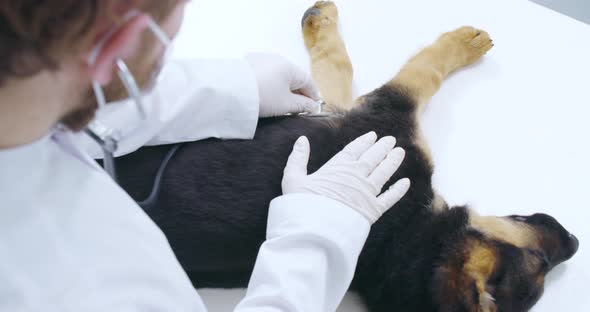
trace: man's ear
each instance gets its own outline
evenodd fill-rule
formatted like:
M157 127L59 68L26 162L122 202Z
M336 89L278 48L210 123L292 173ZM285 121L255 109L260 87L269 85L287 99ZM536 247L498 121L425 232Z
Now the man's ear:
M89 53L89 59L92 54L93 62L89 65L89 72L91 79L96 81L103 85L108 84L112 79L113 72L115 68L115 63L117 59L124 59L133 55L139 49L142 37L141 34L145 31L148 26L150 16L139 12L138 14L124 21L119 25L114 27L114 31L105 38L99 38L95 44L94 50Z
M435 302L438 306L440 312L495 312L496 308L493 297L486 290L486 285L497 264L497 255L494 249L490 246L485 245L479 242L467 241L460 247L454 250L444 259L445 263L436 268L433 278L433 293Z

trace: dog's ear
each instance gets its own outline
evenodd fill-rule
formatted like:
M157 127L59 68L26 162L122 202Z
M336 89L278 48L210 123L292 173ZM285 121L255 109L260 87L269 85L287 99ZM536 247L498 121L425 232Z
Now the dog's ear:
M496 312L496 307L492 295L486 291L486 284L495 269L497 261L497 255L495 250L490 246L474 240L469 240L457 246L444 257L442 264L435 269L432 286L435 303L437 304L440 312Z

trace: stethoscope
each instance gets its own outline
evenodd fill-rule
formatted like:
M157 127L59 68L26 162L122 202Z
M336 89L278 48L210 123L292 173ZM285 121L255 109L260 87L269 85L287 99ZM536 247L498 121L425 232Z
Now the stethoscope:
M84 132L94 141L99 145L103 153L103 167L105 171L114 181L118 183L117 173L115 163L115 154L124 135L119 131L110 128L102 123L98 120L93 120ZM127 90L130 98L135 102L141 120L147 120L147 114L144 108L141 91L129 69L121 59L116 60L116 66L118 70L118 75L124 86ZM166 155L158 170L149 196L145 199L141 201L137 201L137 204L145 210L149 209L153 207L158 198L160 192L162 179L164 173L170 161L182 145L176 143ZM106 107L106 99L103 90L97 83L93 82L93 88L99 107Z
M118 147L118 141L113 135L108 133L113 133L106 128L100 129L103 131L96 131L96 124L94 130L89 128L85 130L86 134L101 147L103 154L103 168L108 175L118 184L117 174L114 155ZM135 202L145 210L152 208L156 203L160 193L163 176L170 161L182 146L182 143L177 143L172 146L165 156L158 169L149 195L143 200Z
M111 177L114 181L118 183L114 155L118 146L118 141L111 136L107 135L102 136L88 129L85 132L98 144L99 144L103 152L103 168ZM156 203L159 197L164 174L171 160L182 146L182 143L178 143L173 145L167 153L161 163L157 171L150 193L147 198L141 201L136 201L139 206L146 210L152 208ZM336 115L336 113L331 113L317 112L319 113L300 114L300 116L308 118L327 118Z
M93 141L99 145L103 153L103 167L105 171L114 181L118 183L115 161L115 154L119 146L118 142L122 139L121 133L106 126L96 119L88 127L85 132ZM182 143L172 145L172 146L163 159L157 171L150 193L146 199L135 202L145 210L152 208L158 200L161 188L163 176L171 160L182 146ZM119 77L129 92L130 96L136 103L140 114L143 120L146 119L140 92L135 80L127 67L121 60L117 60L117 65L119 72ZM325 105L325 101L318 101L318 112L312 113L298 114L299 116L311 118L325 118L333 116L337 114L324 112L323 108ZM106 105L103 92L99 87L94 86L94 90L98 100L102 105Z
M117 178L114 153L118 150L118 146L124 135L122 132L112 129L95 119L87 128L85 131L88 136L99 145L103 153L103 167L107 174L117 183ZM131 72L125 63L122 59L117 59L115 63L118 75L130 98L134 102L141 120L147 120L147 115L143 101L142 92ZM137 202L142 208L147 209L153 206L159 194L162 176L170 160L182 145L178 144L172 147L162 162L158 171L150 194L145 200ZM171 54L171 42L166 34L153 19L149 19L148 23L148 27L155 36L162 44L164 48L164 60L168 59ZM103 90L98 82L93 81L92 86L97 102L99 109L103 108L108 104ZM106 41L117 30L114 27L101 41L89 56L88 63L93 64ZM122 19L126 22L140 13L137 11L131 11Z
M90 138L99 145L104 155L103 160L103 166L105 171L110 175L113 180L117 181L116 167L115 166L114 155L118 148L118 143L121 136L115 131L110 129L98 121L94 121L85 131ZM298 114L298 116L310 118L325 118L340 115L339 113L334 113L324 112L325 101L320 100L318 103L318 112L314 113ZM175 144L173 147L165 157L157 173L163 172L165 170L168 163L180 147L180 144ZM131 78L123 78L124 81ZM154 185L154 189L158 186ZM158 178L159 174L155 177ZM134 83L130 83L132 86ZM128 72L124 70L123 72Z

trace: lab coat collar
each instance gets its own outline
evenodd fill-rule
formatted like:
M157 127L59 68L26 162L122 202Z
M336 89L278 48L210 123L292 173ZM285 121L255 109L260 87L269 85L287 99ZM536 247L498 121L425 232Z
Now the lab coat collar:
M90 167L97 170L103 171L96 161L91 157L79 146L75 143L76 142L75 134L66 128L61 126L56 129L51 137L53 141L59 145L71 155Z
M37 189L41 188L40 181L44 181L47 170L47 166L51 165L52 151L49 147L51 143L51 134L49 134L29 144L13 148L0 150L0 192L3 202L8 198L22 196L29 193L30 189ZM26 197L19 200L28 200Z
M0 177L0 183L6 183L10 181L2 181L6 178L21 176L25 174L29 177L42 174L45 167L51 165L51 159L50 144L56 144L62 149L75 158L93 169L102 171L102 168L89 156L74 143L74 134L64 127L58 126L49 133L37 140L29 144L7 149L0 149L0 176L6 177L4 178Z

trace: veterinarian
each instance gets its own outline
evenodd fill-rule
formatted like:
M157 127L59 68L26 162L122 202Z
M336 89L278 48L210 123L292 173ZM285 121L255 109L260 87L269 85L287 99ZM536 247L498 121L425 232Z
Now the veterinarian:
M252 139L258 118L316 110L317 90L304 72L277 56L255 55L244 60L224 61L186 61L167 64L156 86L154 80L170 42L180 27L186 2L178 0L70 0L36 1L14 0L0 3L0 242L0 311L206 311L205 307L175 257L164 235L142 210L93 160L80 144L89 133L98 143L106 132L117 130L120 135L110 148L117 154L129 153L143 145L197 140L210 137ZM409 180L401 180L380 196L381 188L399 166L404 153L390 136L379 140L372 132L353 142L317 172L309 175L306 171L310 150L308 139L299 138L288 161L283 183L284 195L271 202L266 241L261 248L246 296L235 310L240 311L333 311L341 301L351 281L359 254L372 224L405 194L409 186Z

